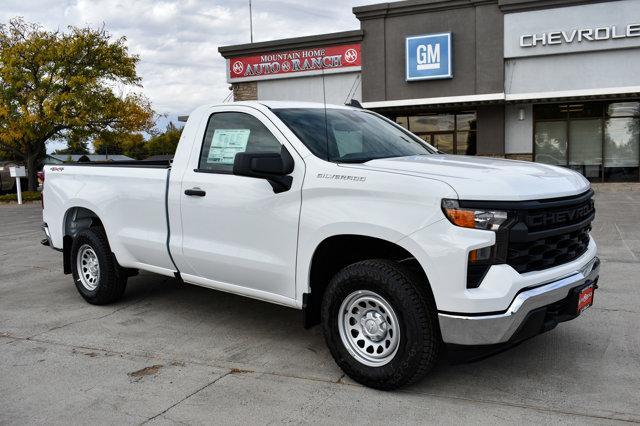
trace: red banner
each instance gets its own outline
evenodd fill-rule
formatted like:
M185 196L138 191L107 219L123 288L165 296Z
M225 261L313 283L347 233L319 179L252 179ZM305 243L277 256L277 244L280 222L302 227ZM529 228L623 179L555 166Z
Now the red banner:
M252 56L238 57L227 59L229 82L255 80L284 77L288 74L308 73L310 72L321 73L323 69L332 72L349 71L349 67L361 67L360 44L351 44L333 46L265 53Z

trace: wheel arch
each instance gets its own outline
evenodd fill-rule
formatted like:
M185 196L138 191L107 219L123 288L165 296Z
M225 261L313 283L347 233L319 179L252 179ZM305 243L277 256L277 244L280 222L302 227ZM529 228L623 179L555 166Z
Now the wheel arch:
M406 248L397 243L382 238L357 234L338 234L327 237L318 244L311 258L308 275L308 287L307 292L303 294L303 313L304 327L309 328L320 323L320 310L324 293L331 278L341 269L348 265L359 261L376 258L392 260L402 264L412 271L416 276L426 286L427 291L431 292L427 272L413 254Z
M104 228L104 224L98 215L93 210L83 207L75 206L67 209L64 215L63 220L63 268L65 274L71 274L71 249L73 240L78 233L85 229L99 226Z

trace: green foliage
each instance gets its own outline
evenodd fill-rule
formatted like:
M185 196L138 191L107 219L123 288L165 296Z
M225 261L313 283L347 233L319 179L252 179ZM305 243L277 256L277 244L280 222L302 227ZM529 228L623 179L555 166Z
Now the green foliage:
M86 139L82 137L79 133L74 133L69 136L67 143L67 147L63 149L54 150L54 154L61 155L70 154L89 154L88 144Z
M121 140L123 135L119 135L114 132L104 132L99 135L93 140L94 153L97 154L107 155L105 154L114 155L120 155L124 153L123 145Z
M174 155L182 132L182 128L178 128L171 122L170 122L163 133L154 136L149 139L146 144L147 154L148 156L159 155Z
M22 192L22 201L40 201L40 192L36 191L26 191ZM0 195L0 202L4 203L13 202L17 202L17 194L15 193Z
M53 140L83 140L107 132L119 134L126 134L150 130L154 124L154 116L149 100L141 95L127 90L141 86L141 80L135 71L139 58L129 53L124 36L114 40L104 28L99 29L70 27L67 32L43 30L39 25L25 22L21 19L11 19L8 24L0 25L0 149L9 152L25 162L30 173L28 186L33 190L36 184L35 175L37 162L44 156L46 142Z
M0 145L0 161L13 161L17 162L18 160L18 156L12 151L4 149Z
M145 142L143 135L139 133L130 133L104 132L97 136L93 141L94 151L97 154L108 155L125 155L135 159L144 159L156 155L174 155L182 132L182 128L177 128L173 123L169 123L164 132L155 134Z
M142 134L131 134L126 136L122 140L123 153L127 156L139 160L143 159L147 157L146 144L144 138Z
M138 160L143 159L147 157L146 143L143 135L139 133L121 134L109 132L105 132L93 140L94 150L95 154L110 155L125 155Z

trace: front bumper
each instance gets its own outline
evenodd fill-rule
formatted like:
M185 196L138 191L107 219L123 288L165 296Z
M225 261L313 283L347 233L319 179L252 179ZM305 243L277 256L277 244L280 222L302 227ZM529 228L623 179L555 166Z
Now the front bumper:
M553 328L557 323L575 318L578 315L555 315L560 303L571 304L573 291L593 283L597 283L599 274L600 260L595 257L577 272L561 279L532 288L524 289L516 295L506 311L487 314L465 314L439 313L439 321L442 337L445 343L454 345L475 346L513 344L532 336Z

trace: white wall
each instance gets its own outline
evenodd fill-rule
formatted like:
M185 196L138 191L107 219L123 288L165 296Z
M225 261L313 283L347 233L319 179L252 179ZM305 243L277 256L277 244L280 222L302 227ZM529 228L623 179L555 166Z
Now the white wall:
M533 117L531 104L505 105L505 154L527 154L532 153L533 137ZM524 120L519 119L520 109L524 109Z
M640 84L638 73L640 66L640 49L629 49L580 53L557 56L549 56L511 59L505 60L505 94L520 94L601 89L630 88L635 91Z
M563 7L504 14L504 57L509 58L544 55L566 54L590 51L634 48L640 48L640 37L621 37L627 31L627 25L640 23L640 1L636 0L615 1L590 3ZM553 44L546 44L538 43L532 47L520 47L520 36L536 34L540 37L544 33L564 31L570 43L562 36L559 43L557 39ZM601 28L600 39L592 41L587 39L579 41L578 35L572 32L582 29L593 31L597 28ZM608 28L609 34L608 38L603 35L604 28ZM616 38L612 38L613 34L612 26L616 27ZM525 44L531 44L530 37Z
M580 96L598 94L635 93L640 85L638 74L640 67L640 37L634 36L638 31L637 26L640 21L640 0L624 0L620 1L598 2L564 7L504 14L505 93L507 98L526 99L559 97L553 92L564 92L558 96ZM538 43L532 47L521 47L521 36L533 34L541 37L555 34L553 45ZM590 33L593 40L579 38L582 32ZM634 28L626 37L629 24ZM597 30L601 38L596 40L594 34Z
M299 77L258 81L257 88L257 92L258 100L275 100L298 101L323 102L323 89L322 76L317 76ZM325 81L326 102L330 104L343 104L347 102L352 98L361 101L362 97L361 92L360 72L354 72L352 73L328 74L324 75ZM348 96L350 92L354 94Z

